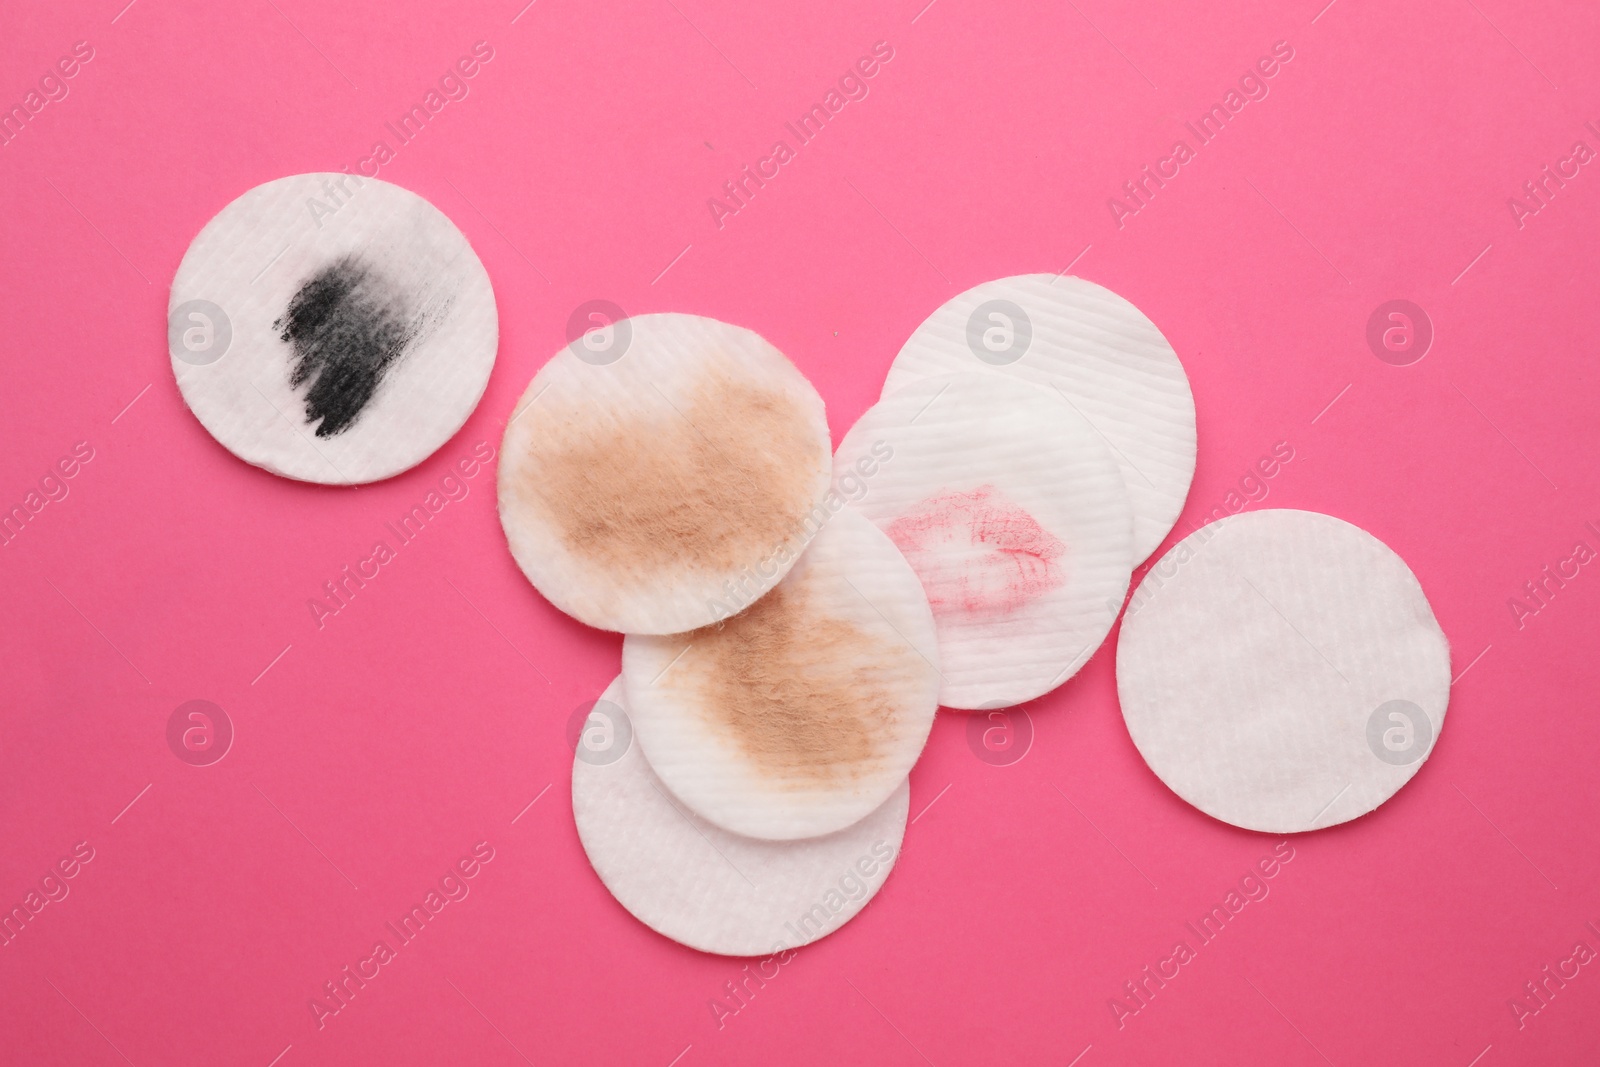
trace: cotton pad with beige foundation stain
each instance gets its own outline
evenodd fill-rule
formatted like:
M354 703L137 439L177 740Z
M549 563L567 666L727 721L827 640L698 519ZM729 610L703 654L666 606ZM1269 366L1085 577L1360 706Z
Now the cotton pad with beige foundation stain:
M344 174L314 173L281 178L253 188L225 206L195 237L177 269L168 300L168 348L182 398L212 437L241 459L285 477L326 484L366 483L391 476L422 462L460 429L481 398L497 353L498 315L489 277L465 238L447 217L418 195L386 182Z
M693 814L661 783L622 721L628 716L620 676L593 706L586 729L600 739L596 746L581 737L572 770L572 806L579 839L598 876L617 901L640 921L666 937L700 951L732 956L765 955L805 945L835 931L859 914L883 886L899 854L908 816L909 784L903 780L879 807L837 833L795 841L762 840L731 833Z
M994 375L958 374L917 380L870 407L846 435L835 455L835 487L897 544L923 582L938 629L942 705L958 709L1001 708L1031 700L1062 684L1082 667L1100 646L1122 606L1132 569L1130 506L1120 470L1101 438L1083 419L1037 386Z
M1421 768L1442 730L1451 682L1449 645L1416 578L1401 558L1369 532L1330 516L1298 510L1262 510L1229 517L1200 529L1172 548L1148 572L1129 603L1119 639L1116 675L1122 711L1132 739L1151 770L1185 801L1221 821L1256 831L1284 833L1326 828L1370 812L1395 794Z
M771 840L807 838L839 831L876 811L901 786L924 746L937 708L939 656L932 612L915 574L886 535L836 497L828 497L806 524L817 531L786 578L759 599L737 601L738 615L688 633L663 636L629 635L623 642L622 677L635 732L647 760L669 790L692 812L729 832Z
M920 378L956 372L978 372L1017 378L1042 387L1086 419L1104 440L1122 470L1134 517L1133 562L1136 567L1158 547L1173 527L1187 497L1196 464L1196 411L1186 373L1171 344L1143 312L1113 291L1078 277L1038 274L1003 278L983 283L952 298L918 326L892 363L883 392L884 397Z
M753 584L759 594L782 578L798 553L801 521L826 491L829 477L829 436L822 399L785 356L753 331L689 314L649 314L612 323L605 346L586 347L582 338L557 353L533 379L508 421L498 472L499 512L512 554L533 585L558 608L594 627L627 633L662 634L691 630L715 621L734 583Z

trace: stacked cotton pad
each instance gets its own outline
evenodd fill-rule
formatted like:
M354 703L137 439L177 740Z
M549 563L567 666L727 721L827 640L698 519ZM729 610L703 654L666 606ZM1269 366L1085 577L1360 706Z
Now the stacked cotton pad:
M1132 564L1130 506L1117 465L1086 420L1042 390L1020 382L982 375L958 374L917 380L869 409L843 439L835 462L843 469L879 442L893 453L853 505L887 533L921 577L937 623L942 676L940 703L956 709L1001 708L1030 700L1056 687L1083 664L1104 639L1124 599Z
M992 283L943 307L906 343L882 400L862 416L831 458L821 400L781 353L749 330L689 315L648 315L609 325L604 344L571 343L537 373L509 420L499 474L500 509L510 548L526 576L557 606L588 624L625 633L621 673L576 729L572 803L580 838L603 882L630 912L664 935L702 950L739 955L791 949L837 929L874 895L897 854L906 823L908 774L925 744L936 708L998 708L1034 699L1070 678L1102 643L1122 607L1133 566L1171 527L1193 466L1193 408L1180 364L1160 334L1133 306L1087 281L1044 278ZM1130 461L1155 474L1158 491L1129 494Z
M1102 287L1075 277L1028 275L987 282L952 298L918 326L891 365L882 397L847 434L834 459L841 485L865 449L879 447L894 455L857 495L853 504L894 539L924 582L938 627L943 705L961 709L999 709L1037 698L1072 677L1097 651L1122 609L1132 570L1166 537L1182 506L1195 467L1194 401L1182 365L1159 329L1131 303Z
M885 385L885 396L919 378L960 371L1006 376L1038 386L1087 420L1115 459L1123 475L1134 521L1133 550L1135 566L1152 553L1172 528L1186 499L1196 460L1195 410L1188 380L1174 350L1154 324L1131 303L1106 288L1076 277L1025 275L986 282L949 300L915 330L893 363Z
M587 714L575 747L573 806L580 837L603 881L629 910L663 934L706 951L745 955L803 944L834 929L866 904L894 861L906 823L909 771L923 748L939 702L938 651L934 620L919 579L891 539L832 491L828 430L820 398L784 355L749 330L694 316L666 314L625 319L610 337L625 352L574 342L534 377L508 424L498 478L501 516L514 557L532 582L557 606L591 625L626 633L620 676Z

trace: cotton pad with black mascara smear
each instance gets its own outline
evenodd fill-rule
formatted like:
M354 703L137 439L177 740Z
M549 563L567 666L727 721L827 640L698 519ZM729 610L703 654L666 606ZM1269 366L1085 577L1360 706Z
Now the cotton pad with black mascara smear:
M572 806L579 838L598 876L617 901L643 923L668 938L701 951L732 956L768 955L807 944L835 931L856 916L881 889L899 854L908 816L909 786L903 780L883 804L849 827L829 835L793 841L766 841L730 833L693 814L662 784L629 732L621 678L612 683L591 710L573 763Z
M1088 420L1105 441L1122 470L1134 516L1133 561L1137 567L1168 535L1182 508L1196 467L1196 431L1194 402L1185 371L1170 343L1144 313L1117 293L1081 278L1041 274L1010 277L986 282L952 298L917 327L892 364L883 391L885 396L919 378L961 371L1013 376L1043 387Z
M728 620L683 635L629 636L623 642L622 678L634 728L647 760L673 794L697 815L731 832L775 841L811 837L842 830L880 807L900 787L924 746L937 708L938 654L933 618L918 579L890 540L864 517L835 500L841 510L825 509L816 535L783 581Z
M1151 568L1129 602L1118 644L1117 679L1122 712L1133 740L1151 770L1184 800L1219 820L1251 830L1282 834L1328 827L1370 812L1392 796L1420 769L1442 730L1451 681L1448 643L1414 574L1390 548L1358 527L1327 515L1297 510L1267 510L1234 515L1202 528L1177 544Z
M835 489L892 538L923 582L938 627L942 705L959 709L1001 708L1036 698L1072 677L1100 646L1123 604L1131 571L1131 514L1121 472L1099 435L1071 409L1035 385L991 375L957 374L916 380L879 401L847 433L835 455Z
M464 236L445 215L414 193L375 179L328 173L286 177L255 187L228 205L193 240L174 277L169 300L169 351L180 392L198 419L219 442L245 461L290 478L327 484L365 483L392 476L423 461L461 428L485 389L498 347L497 311L489 278Z
M750 330L690 314L650 314L609 323L606 344L589 346L590 334L562 349L536 374L508 421L498 469L499 512L512 555L533 585L558 608L596 628L641 635L690 631L732 614L734 601L754 599L783 577L806 542L806 517L821 506L829 482L829 435L822 398L781 352Z

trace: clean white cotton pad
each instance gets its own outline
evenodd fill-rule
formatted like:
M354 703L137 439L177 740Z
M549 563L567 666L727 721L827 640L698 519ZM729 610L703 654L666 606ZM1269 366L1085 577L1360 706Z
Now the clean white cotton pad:
M918 578L885 535L834 496L824 505L821 528L785 579L735 617L690 633L657 637L629 635L623 643L623 681L635 731L650 765L676 796L698 815L732 832L767 839L811 838L848 827L881 806L905 779L926 741L938 705L938 651L933 618Z
M846 829L824 836L784 842L760 840L730 833L693 814L666 789L618 721L626 715L620 677L610 685L591 713L605 717L594 729L616 747L578 748L573 768L573 810L579 837L591 863L609 891L635 917L664 936L701 951L736 956L756 956L799 947L836 930L860 912L883 885L899 853L907 822L910 786L903 780L882 805Z
M557 607L593 627L630 633L665 634L692 630L724 617L729 585L752 586L752 599L787 573L804 541L803 521L828 490L830 441L822 399L779 350L749 330L695 315L653 314L623 320L585 335L557 353L533 379L507 425L498 473L499 510L511 551L528 579Z
M1370 534L1335 517L1297 510L1266 510L1233 516L1202 528L1175 546L1149 571L1128 605L1119 640L1116 675L1123 714L1133 740L1150 768L1183 799L1217 819L1249 829L1282 834L1326 827L1364 815L1392 796L1422 766L1443 724L1451 680L1448 644L1415 577L1400 557Z
M1084 419L1036 386L992 375L960 374L919 379L879 401L849 431L835 454L835 489L890 536L921 578L937 622L941 677L940 703L964 709L1005 707L1035 698L1069 679L1097 650L1122 606L1132 566L1130 509L1121 473L1100 437Z
M1175 523L1189 490L1196 459L1195 407L1186 374L1171 345L1139 309L1108 289L1074 276L1026 275L989 281L958 295L939 308L913 332L892 364L884 388L885 396L920 378L959 371L974 371L1015 376L1044 387L1088 419L1107 443L1123 472L1134 515L1133 560L1135 567L1156 549Z
M448 218L418 195L379 180L327 172L282 178L253 188L224 208L194 239L174 276L169 299L169 350L180 393L197 418L222 445L245 461L286 477L327 484L365 483L392 476L423 461L461 428L483 394L499 343L497 312L489 277L464 237Z

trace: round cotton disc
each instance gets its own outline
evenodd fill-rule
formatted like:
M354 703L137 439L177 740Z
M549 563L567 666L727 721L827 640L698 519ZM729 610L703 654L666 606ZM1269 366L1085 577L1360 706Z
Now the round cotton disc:
M228 205L205 226L189 247L174 278L169 299L169 352L181 395L202 424L225 448L250 463L290 478L328 484L364 483L386 478L422 462L460 429L483 394L499 343L497 313L489 277L467 241L446 216L414 193L375 179L328 172L286 177L255 187Z
M1133 561L1136 566L1153 552L1170 531L1183 507L1196 465L1195 407L1186 374L1171 345L1140 309L1108 289L1074 276L1024 275L987 282L958 295L939 308L913 332L891 366L884 389L885 396L920 378L964 370L1014 376L1044 387L1087 419L1105 440L1122 470L1134 516Z
M799 841L764 841L730 833L694 815L665 788L636 745L623 743L621 755L579 747L573 770L573 812L580 840L599 877L614 897L639 920L670 939L702 951L734 956L764 955L804 945L834 931L859 913L883 885L898 855L907 823L910 787L903 780L882 805L851 826L836 833ZM620 678L608 688L590 716L609 742L621 736L613 721L596 722L595 711L611 719L626 715Z
M799 550L802 521L821 501L829 479L829 436L823 401L781 352L749 330L689 314L654 314L608 323L562 349L533 379L506 428L498 475L499 509L511 551L528 579L557 607L593 627L630 633L665 634L690 631L723 617L730 584L764 591L786 574Z
M1132 566L1130 510L1120 470L1098 434L1079 416L1037 387L998 376L961 374L915 380L869 409L846 435L835 455L835 489L890 536L921 578L937 623L942 680L940 703L962 709L1005 707L1035 698L1069 679L1097 650L1122 606Z
M827 497L821 528L786 578L762 597L721 623L686 634L660 637L628 635L623 644L623 680L638 739L654 771L690 810L726 830L753 837L782 840L820 836L848 827L884 804L904 781L926 740L938 704L938 653L932 613L915 574L886 536L835 496Z
M1358 817L1386 801L1420 769L1443 725L1451 681L1448 644L1414 575L1396 554L1367 532L1330 516L1297 510L1266 510L1233 516L1202 528L1172 548L1148 573L1130 602L1118 642L1117 677L1122 710L1134 743L1151 769L1183 799L1216 819L1248 829L1282 834L1326 827Z

